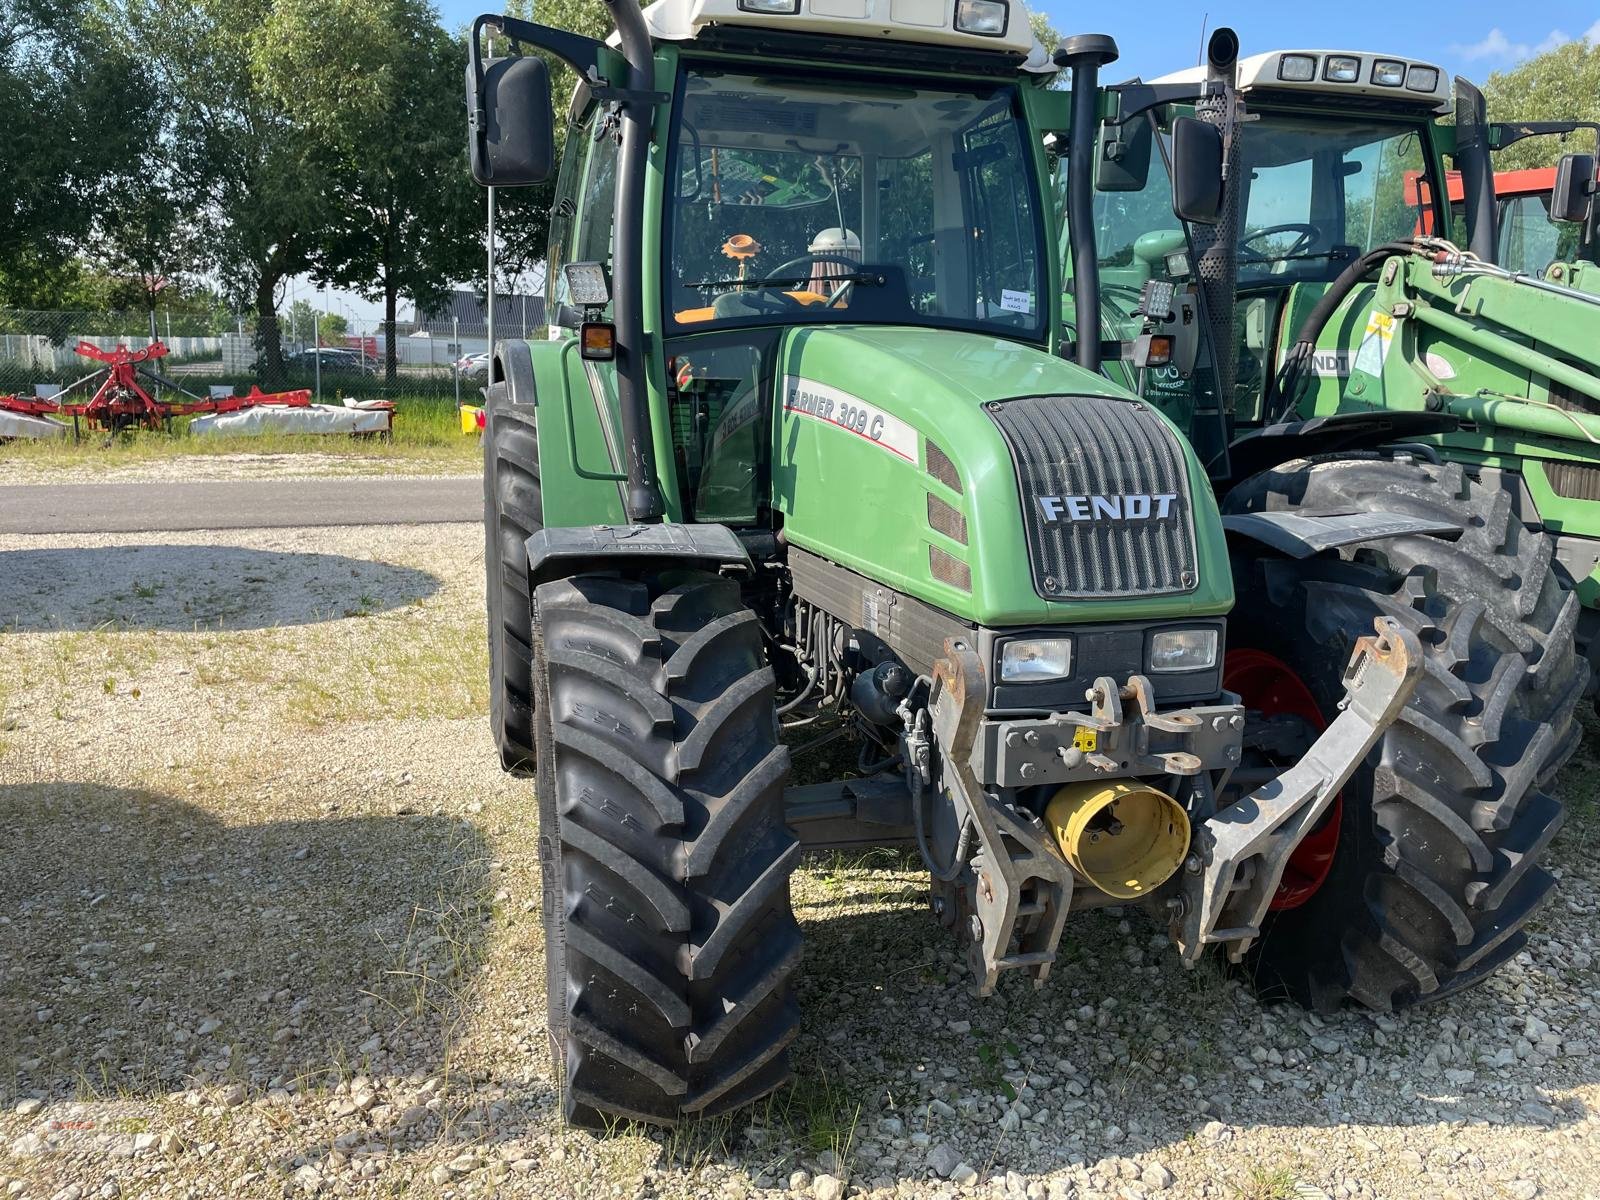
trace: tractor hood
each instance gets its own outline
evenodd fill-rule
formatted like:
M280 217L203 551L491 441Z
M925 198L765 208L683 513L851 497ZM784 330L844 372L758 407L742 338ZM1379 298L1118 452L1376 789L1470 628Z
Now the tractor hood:
M786 335L777 363L773 493L789 541L977 624L1004 626L1220 614L1232 605L1231 580L1220 521L1208 483L1187 442L1159 412L1103 379L1033 347L981 334L916 328L847 326L797 329Z

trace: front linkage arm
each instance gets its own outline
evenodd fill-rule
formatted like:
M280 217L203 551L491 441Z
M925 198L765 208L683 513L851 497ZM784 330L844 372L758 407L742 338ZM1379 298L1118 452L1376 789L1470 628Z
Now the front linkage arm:
M1230 961L1239 962L1257 936L1292 851L1320 818L1411 697L1422 671L1422 650L1416 635L1388 617L1375 619L1376 636L1359 639L1343 679L1346 692L1339 715L1293 767L1206 821L1197 829L1183 876L1181 909L1174 918L1172 934L1186 965L1194 965L1207 944L1225 943Z

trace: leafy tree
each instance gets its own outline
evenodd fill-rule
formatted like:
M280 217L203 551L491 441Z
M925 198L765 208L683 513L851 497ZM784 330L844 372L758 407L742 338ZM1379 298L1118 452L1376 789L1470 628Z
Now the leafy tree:
M1499 121L1576 119L1600 122L1600 44L1581 39L1562 45L1507 72L1492 73L1484 86L1490 118ZM1593 139L1586 133L1574 138L1541 137L1526 139L1495 155L1497 171L1552 166L1563 153L1593 151Z
M328 346L339 346L348 330L348 323L344 315L321 311L306 299L296 299L285 314L279 318L284 333L294 340L311 344L314 332L317 344Z
M99 215L122 210L130 181L140 177L145 159L159 144L164 98L121 36L122 18L111 0L0 0L0 183L0 301L56 308L63 300L51 292L73 274L72 257L99 242Z
M466 48L439 27L436 13L425 0L277 0L256 45L255 65L285 113L311 137L324 177L334 181L339 202L312 257L315 276L384 303L386 329L394 331L401 294L428 310L441 305L453 281L474 275L482 260L482 199L467 172L462 96ZM387 339L386 374L391 386L397 379L397 348L392 335ZM327 54L330 44L341 47L337 57Z
M186 188L206 198L208 261L230 299L253 309L264 380L270 382L283 378L283 355L276 310L283 282L309 270L338 207L337 183L325 174L326 155L283 103L278 81L267 76L262 50L276 5L273 0L124 0L133 47L170 96L172 161L175 177ZM339 39L332 39L323 49L335 62L345 55Z

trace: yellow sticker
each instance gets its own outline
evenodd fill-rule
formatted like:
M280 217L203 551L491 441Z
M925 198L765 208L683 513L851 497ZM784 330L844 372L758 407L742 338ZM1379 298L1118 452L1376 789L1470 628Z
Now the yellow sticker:
M1073 742L1075 749L1086 752L1092 752L1097 749L1098 741L1097 730L1080 726L1075 730Z

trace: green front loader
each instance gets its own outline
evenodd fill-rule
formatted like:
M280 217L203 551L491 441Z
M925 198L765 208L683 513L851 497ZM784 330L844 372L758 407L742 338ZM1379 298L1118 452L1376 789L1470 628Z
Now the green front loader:
M660 0L612 0L617 31L607 44L508 18L478 19L467 93L474 175L495 188L539 183L554 169L548 54L576 70L548 249L551 339L497 345L486 399L485 486L493 728L504 765L538 788L550 1039L570 1120L670 1120L733 1109L781 1085L801 1023L792 988L802 949L788 882L806 848L906 844L927 864L930 913L963 942L979 994L1050 976L1073 913L1114 903L1145 906L1189 965L1214 946L1265 992L1329 1010L1351 1001L1387 1011L1471 985L1514 954L1553 880L1538 862L1562 815L1542 788L1573 747L1573 708L1588 671L1560 630L1579 603L1539 561L1543 540L1478 484L1425 449L1362 460L1362 500L1329 508L1302 437L1255 451L1250 474L1228 479L1223 404L1138 393L1167 367L1197 376L1205 308L1197 286L1154 287L1094 254L1094 184L1105 119L1119 102L1166 103L1100 88L1115 43L1092 34L1041 47L1013 0ZM1205 80L1164 135L1178 213L1145 258L1178 268L1188 222L1212 221L1239 197L1223 89ZM851 740L857 769L797 785L791 761L824 734ZM1216 238L1191 254L1207 278L1227 249ZM1509 557L1521 568L1515 583L1484 568ZM1241 503L1266 482L1274 504Z

